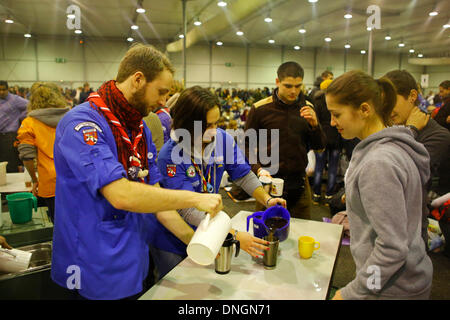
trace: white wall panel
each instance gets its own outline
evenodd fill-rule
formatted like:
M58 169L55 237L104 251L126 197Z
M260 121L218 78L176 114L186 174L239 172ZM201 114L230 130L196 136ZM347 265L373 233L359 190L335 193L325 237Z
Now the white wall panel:
M10 81L35 81L36 77L36 63L32 61L0 61L0 76L1 80Z
M215 82L229 82L227 81L236 82L245 82L246 80L246 68L237 66L227 67L224 65L213 65L212 68L212 81Z
M83 45L79 44L78 40L74 39L38 39L38 60L41 61L43 60L48 61L55 61L55 58L65 58L69 62L78 62L83 61Z
M35 60L35 47L34 40L30 39L22 38L24 39L18 38L12 38L5 41L4 40L2 44L4 55L4 59L9 60L13 59L14 60Z
M84 77L83 70L85 65L81 62L76 62L60 63L41 61L38 66L40 81L58 81L62 80L67 81L82 81Z
M120 62L122 58L125 54L128 49L128 45L124 42L120 42L98 41L86 41L84 47L85 45L85 57L87 62L100 62L104 61L111 62Z
M232 63L233 66L246 66L246 48L238 47L214 47L212 51L212 64L219 64L223 65L226 63Z
M260 66L269 67L278 67L282 63L281 58L281 49L279 48L268 49L256 48L249 48L249 66L255 66L262 67Z

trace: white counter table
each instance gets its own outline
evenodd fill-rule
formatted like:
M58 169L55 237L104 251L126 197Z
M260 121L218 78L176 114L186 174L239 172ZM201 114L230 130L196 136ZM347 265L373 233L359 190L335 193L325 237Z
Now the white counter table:
M140 300L311 300L323 300L327 297L341 241L343 227L339 225L299 219L291 219L289 238L279 244L280 252L275 270L265 270L263 265L255 262L249 254L242 250L237 258L233 256L231 271L225 275L215 273L213 264L209 266L202 266L198 265L188 258L185 259L141 297ZM311 259L301 259L298 252L297 239L301 236L310 236L320 243L320 249L315 251ZM246 231L246 218L253 212L241 211L232 220L232 227L242 231Z
M25 185L24 174L23 172L21 173L7 173L6 176L6 184L0 186L0 194L3 193L8 193L27 192L31 192L32 187L26 187Z

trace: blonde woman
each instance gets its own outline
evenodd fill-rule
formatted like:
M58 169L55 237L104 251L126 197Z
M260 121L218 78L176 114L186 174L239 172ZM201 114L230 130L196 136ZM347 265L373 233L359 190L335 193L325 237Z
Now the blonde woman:
M23 121L18 131L17 138L19 142L18 150L20 159L22 160L32 179L32 193L36 196L42 197L47 205L49 217L52 222L54 217L54 203L56 176L53 158L53 149L55 138L56 127L59 121L70 108L66 106L68 105L57 84L41 82L36 82L31 89L31 93L27 116ZM37 159L37 169L38 177L36 174L34 163Z

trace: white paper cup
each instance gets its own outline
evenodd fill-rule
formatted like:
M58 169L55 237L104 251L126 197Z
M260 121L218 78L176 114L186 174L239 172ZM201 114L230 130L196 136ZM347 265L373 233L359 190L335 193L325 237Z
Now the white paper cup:
M283 179L279 178L273 178L272 181L272 186L270 194L271 194L272 196L281 197L283 193L284 181Z

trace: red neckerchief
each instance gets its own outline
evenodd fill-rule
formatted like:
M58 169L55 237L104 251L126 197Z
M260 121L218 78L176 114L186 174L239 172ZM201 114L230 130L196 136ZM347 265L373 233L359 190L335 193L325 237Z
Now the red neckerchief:
M148 169L147 154L147 147L143 133L143 124L142 115L135 109L131 106L120 91L116 86L114 81L108 81L103 84L97 92L91 93L88 99L92 107L102 113L109 121L110 127L113 133L117 147L119 161L121 162L128 174L130 167L137 167L143 170ZM130 140L126 130L130 130L133 142ZM144 182L142 178L139 181Z

